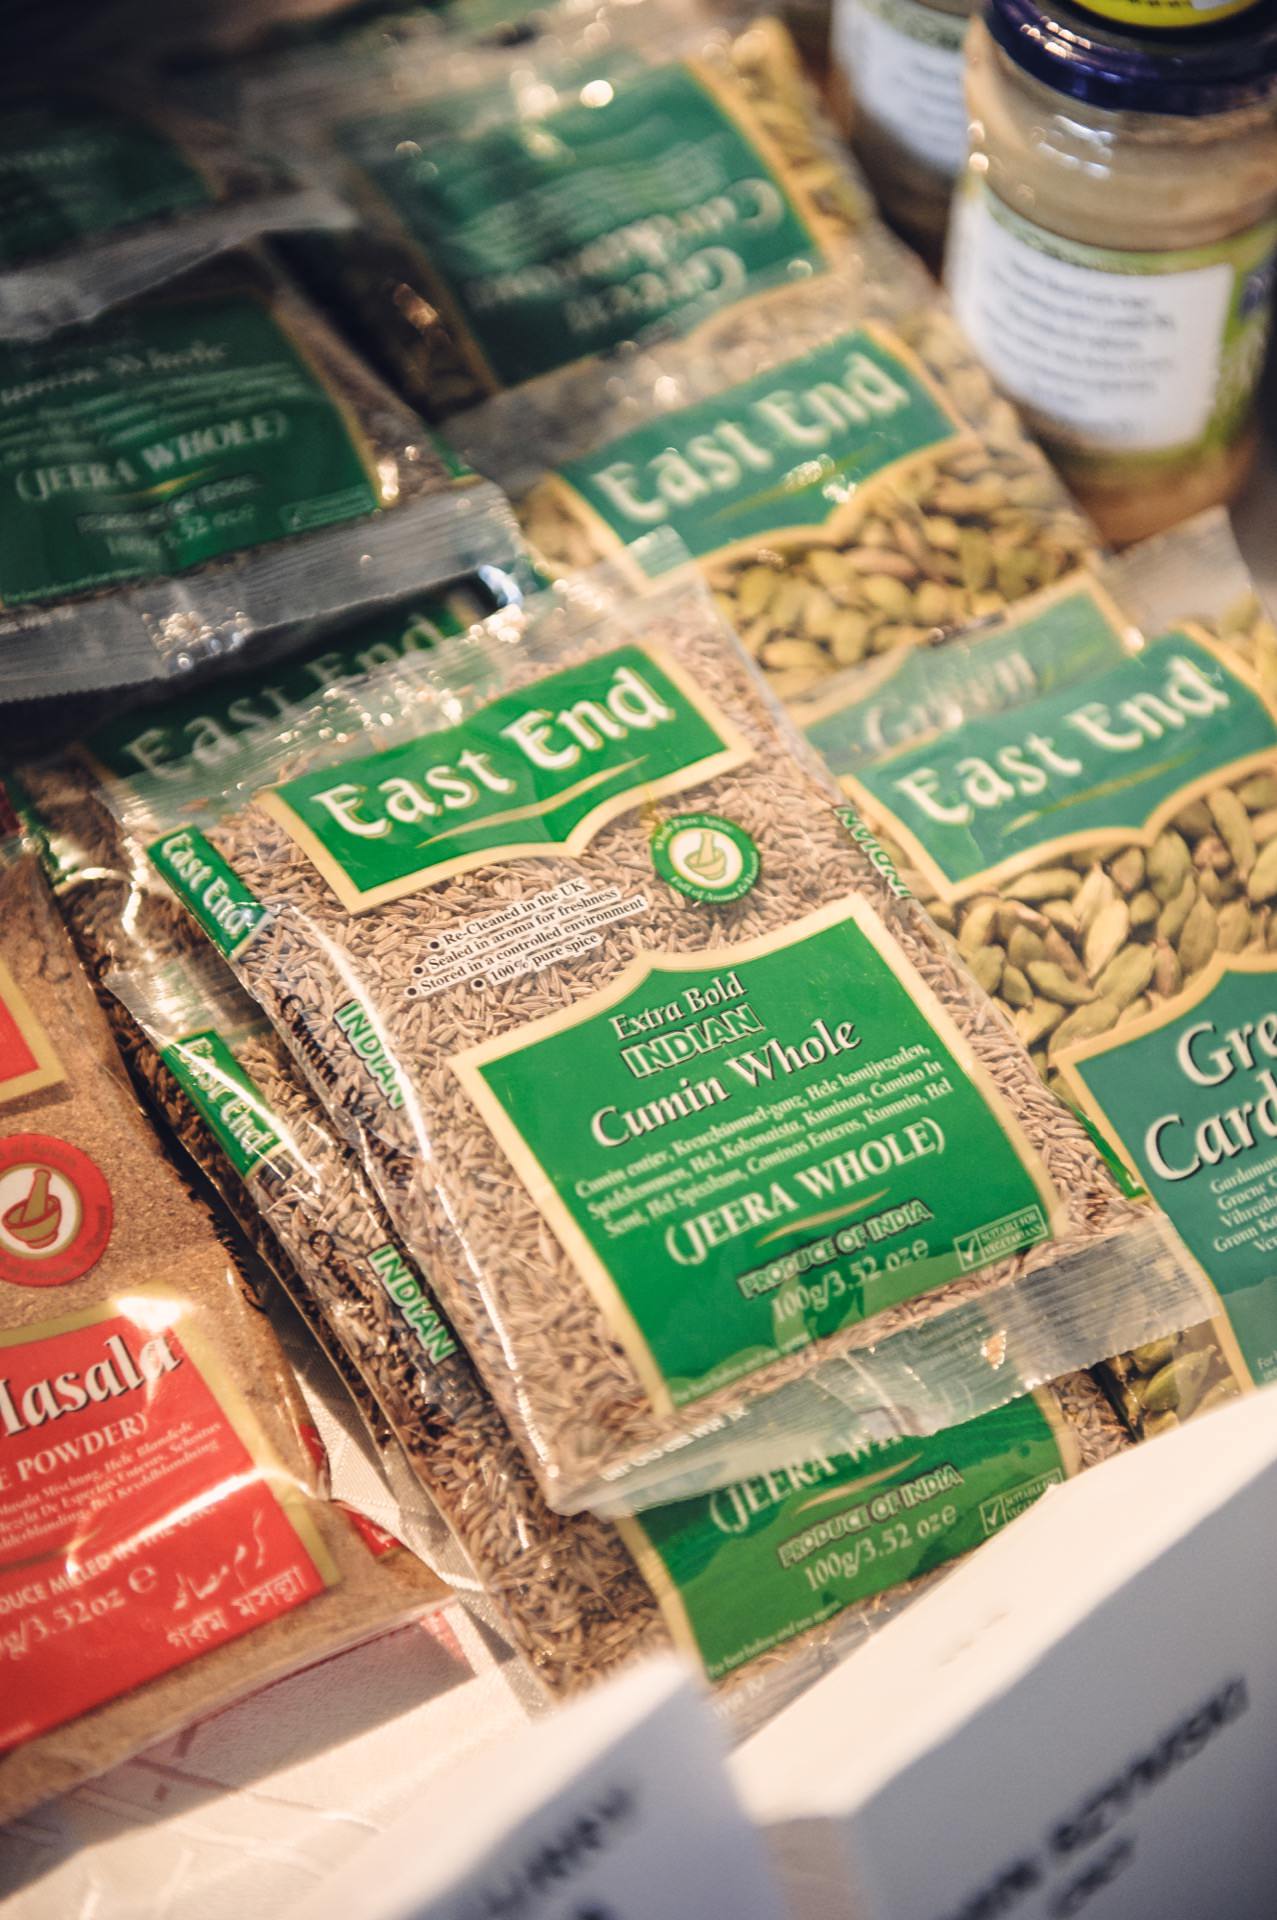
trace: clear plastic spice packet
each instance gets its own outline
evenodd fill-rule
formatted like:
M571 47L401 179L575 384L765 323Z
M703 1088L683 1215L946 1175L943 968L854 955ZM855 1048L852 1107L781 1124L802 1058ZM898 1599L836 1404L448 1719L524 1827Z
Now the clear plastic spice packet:
M320 704L310 726L294 721L219 798L206 767L184 782L111 784L104 795L150 842L150 857L262 1006L365 1161L402 1241L425 1272L555 1506L626 1508L700 1490L801 1455L862 1420L913 1433L981 1412L1118 1344L1116 1324L1163 1330L1198 1305L1198 1293L1155 1217L1129 1205L1078 1124L1044 1091L1016 1042L925 920L840 825L831 787L787 731L704 591L689 584L635 601L589 580ZM984 1175L975 1190L960 1166L978 1150Z
M0 346L0 654L4 700L130 684L173 675L287 628L303 628L512 557L514 546L507 510L494 489L467 473L334 335L304 300L255 258L241 254L85 326L36 343Z
M1277 700L1245 656L1268 652L1272 630L1226 571L1220 585L1207 574L1195 586L1197 605L1214 605L1214 627L1186 621L1132 654L1061 688L1044 688L1001 711L951 715L946 729L925 728L874 755L823 732L858 811L988 991L1002 1004L1042 1072L1168 1215L1216 1292L1214 1318L1119 1356L1107 1370L1120 1408L1136 1432L1152 1434L1277 1374L1277 1278L1263 1178L1277 1137L1277 922L1277 729ZM1130 562L1133 581L1154 564L1176 576L1173 540ZM1204 551L1200 529L1187 535L1190 553Z
M603 5L583 24L565 11L528 45L405 53L392 78L362 87L346 72L275 128L317 176L352 197L362 218L348 240L304 252L328 299L341 303L428 417L442 417L491 394L572 368L584 393L598 380L600 359L653 328L696 329L714 312L745 303L765 331L768 298L794 280L854 266L864 246L890 253L903 273L911 269L880 229L857 171L816 108L790 40L778 22L762 19L738 31L711 8Z
M114 87L100 81L52 98L9 94L0 101L0 158L6 189L0 212L0 339L32 338L87 320L230 249L275 231L349 225L351 211L326 187L301 185L275 161L247 153L227 127L164 104L131 105L127 77L117 75Z
M375 1200L363 1173L280 1042L108 812L95 802L87 760L75 756L31 773L63 908L90 967L109 976L108 1009L137 1078L267 1259L352 1390L375 1436L391 1431L467 1556L478 1601L554 1695L572 1691L616 1663L672 1638L700 1655L739 1730L776 1708L907 1599L920 1581L996 1529L1074 1465L1102 1459L1121 1441L1117 1424L1086 1380L1060 1381L1038 1412L1031 1401L969 1423L953 1435L838 1452L639 1518L622 1534L588 1514L565 1518L548 1510L512 1436ZM229 734L192 723L185 701L145 737L93 741L94 756L133 772L231 748ZM765 1542L735 1520L765 1502L771 1517ZM805 1543L767 1573L775 1541L800 1530ZM253 712L242 691L236 699L241 723ZM859 1511L872 1490L874 1513Z
M788 704L791 718L837 779L879 759L896 747L957 726L977 715L1011 709L1056 689L1080 684L1142 647L1145 636L1114 598L1106 575L1088 568L1076 570L938 649L897 652L836 674Z
M103 1019L62 929L34 856L9 841L0 857L0 1670L0 1821L121 1760L138 1747L264 1682L418 1611L441 1591L400 1551L375 1560L337 1511L318 1499L282 1361L265 1321L247 1302L205 1212L186 1193L137 1109Z
M999 399L941 303L895 281L847 283L835 278L792 290L770 306L765 321L725 314L708 339L656 347L598 391L593 406L561 407L551 382L497 400L455 424L466 455L508 491L535 552L560 570L627 555L637 578L692 561L780 697L791 700L849 665L940 642L1050 584L1099 553L1093 536L1006 402ZM656 541L656 532L673 532L681 543Z

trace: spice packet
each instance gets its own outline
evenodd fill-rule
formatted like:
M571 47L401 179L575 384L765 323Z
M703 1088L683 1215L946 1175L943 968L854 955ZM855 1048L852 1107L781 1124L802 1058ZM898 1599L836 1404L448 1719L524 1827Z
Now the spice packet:
M246 153L235 135L215 122L165 104L121 105L131 97L123 75L114 86L80 84L55 98L7 95L0 103L0 149L7 192L0 213L0 339L34 338L70 324L82 324L227 250L274 231L349 225L350 212L336 195L318 185L302 186L275 161Z
M288 628L295 631L513 557L509 516L494 489L471 476L335 337L302 298L252 257L239 255L95 322L40 342L0 347L0 652L6 701L166 678Z
M353 1344L384 1395L388 1375L399 1373L385 1404L408 1414L413 1468L446 1499L445 1509L471 1553L483 1597L545 1687L557 1695L575 1691L626 1658L673 1642L697 1658L722 1695L723 1711L738 1734L760 1723L917 1595L945 1565L993 1534L1058 1481L1121 1450L1123 1430L1091 1382L1081 1375L926 1442L898 1442L800 1462L785 1470L623 1522L620 1532L587 1514L567 1519L545 1509L498 1415L402 1259L389 1290L401 1303L411 1292L413 1321L428 1321L434 1350L426 1379L405 1390L401 1327ZM253 1048L241 1038L220 1087L208 1028L163 1050L179 1081L222 1140L238 1125L233 1154L245 1153L244 1103L275 1139L268 1151L284 1181L283 1158L295 1154L290 1196L257 1165L247 1174L272 1219L285 1203L300 1230L314 1230L315 1175L330 1188L320 1210L345 1216L335 1240L362 1236L351 1204L338 1199L349 1179L349 1163L313 1117L313 1103L275 1042L256 1046L261 1083L249 1083L241 1065ZM193 1010L172 992L173 979L199 970L183 961L168 969L157 995L137 979L125 984L132 1012L165 1022ZM342 1296L340 1246L331 1248L322 1290L329 1307ZM343 1305L349 1320L367 1325L369 1289L356 1284ZM231 998L198 1013L226 1021ZM312 1280L319 1269L313 1247L303 1263ZM379 1369L378 1352L387 1340L395 1357ZM162 1023L147 1030L153 1044L167 1031Z
M704 591L689 583L637 601L587 580L320 704L311 727L294 721L220 797L207 768L187 782L110 784L104 791L271 1020L366 1163L400 1237L431 1282L555 1506L627 1508L698 1491L794 1458L863 1418L918 1433L987 1409L1114 1346L1113 1324L1170 1324L1199 1298L1154 1219L1122 1198L1086 1135L1052 1098L928 923L838 820L833 789L788 733ZM952 1140L985 1168L978 1193L953 1172Z
M937 651L899 652L841 671L788 703L791 717L837 779L907 743L957 728L974 716L1006 710L1060 689L1085 682L1145 646L1147 637L1189 618L1261 675L1271 692L1277 685L1277 631L1261 602L1234 538L1227 514L1222 509L1060 578L1053 586L1017 601L1000 615L980 621Z
M1144 635L1109 590L1108 573L1081 567L938 648L901 650L837 673L788 703L790 717L838 779L908 743L957 727L974 716L1009 710L1052 691L1080 684L1144 646Z
M1229 570L1196 579L1193 603L1213 611L1213 621L1188 620L1078 682L1041 690L1003 712L974 713L870 755L837 741L842 786L984 987L1005 1007L1041 1072L1168 1215L1214 1289L1214 1316L1117 1356L1106 1373L1132 1430L1148 1435L1277 1375L1277 1274L1262 1187L1277 1131L1277 1081L1270 1087L1270 1046L1277 1047L1277 950L1277 842L1268 860L1268 835L1277 830L1277 699L1253 661L1271 659L1272 631L1245 582ZM1147 555L1115 566L1115 578L1151 578ZM1155 558L1174 577L1177 543L1161 541ZM1185 536L1189 554L1205 552L1201 528Z
M416 1612L440 1591L402 1551L375 1560L337 1512L318 1500L280 1356L263 1318L247 1302L205 1213L188 1197L137 1110L104 1022L57 918L34 856L7 842L0 865L0 1281L0 1664L0 1821L12 1817L243 1692Z
M657 346L598 391L593 407L561 408L551 383L495 401L457 423L466 456L507 490L535 552L559 571L627 555L635 577L688 560L650 538L658 530L675 533L780 698L804 696L840 669L944 641L1099 557L1095 538L1006 402L999 398L939 300L904 297L895 281L854 285L834 277L791 290L769 307L765 323L727 316L708 339Z
M1065 1472L1107 1456L1121 1440L1116 1420L1086 1380L1061 1381L1043 1401L1000 1410L947 1435L800 1460L785 1472L640 1516L622 1532L588 1514L567 1518L550 1512L504 1422L373 1197L360 1167L256 1008L93 793L84 762L75 757L31 772L64 912L93 971L107 974L112 1025L143 1089L263 1252L342 1375L379 1444L390 1434L453 1529L468 1563L468 1579L438 1550L428 1557L520 1651L551 1694L569 1693L635 1653L674 1640L700 1656L739 1732L771 1712L904 1604L935 1571L996 1529ZM128 768L168 769L183 754L231 753L228 733L167 715L165 725L123 747L119 738L94 743L94 756ZM768 1576L773 1542L801 1532L802 1540ZM766 1542L737 1522L741 1512L769 1513ZM237 696L241 724L258 711ZM871 1488L875 1512L860 1511Z
M346 194L360 210L359 226L347 239L295 253L429 418L441 418L491 394L558 374L568 393L586 399L615 350L652 329L701 329L724 309L746 309L765 332L769 302L793 280L856 266L865 251L921 285L923 274L879 226L854 165L819 116L792 45L780 23L761 19L741 29L700 7L603 5L582 25L565 13L530 44L405 52L392 78L361 86L347 71L275 131L317 177Z

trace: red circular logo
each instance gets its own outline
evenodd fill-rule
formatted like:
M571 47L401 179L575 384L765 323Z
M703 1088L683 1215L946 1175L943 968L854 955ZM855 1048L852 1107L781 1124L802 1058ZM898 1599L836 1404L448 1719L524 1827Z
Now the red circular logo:
M80 1277L96 1264L107 1247L113 1224L113 1205L107 1180L92 1159L78 1148L55 1137L32 1133L12 1135L0 1141L0 1281L31 1287L63 1285Z

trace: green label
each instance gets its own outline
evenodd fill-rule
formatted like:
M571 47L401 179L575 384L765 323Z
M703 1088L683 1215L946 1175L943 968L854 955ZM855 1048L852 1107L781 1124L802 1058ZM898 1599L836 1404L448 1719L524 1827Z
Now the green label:
M564 465L560 476L627 545L657 527L671 525L689 552L700 558L769 533L819 532L846 509L861 513L863 483L910 456L952 438L962 425L939 399L901 345L861 328L694 406L661 417L587 458Z
M1046 848L1085 844L1104 834L1150 833L1182 806L1198 786L1277 744L1277 723L1263 699L1203 641L1185 633L1169 633L1081 688L1068 688L1011 713L983 718L859 768L850 784L866 793L871 816L887 816L939 892L960 892L970 883L1011 872Z
M978 1546L1069 1474L1052 1425L1031 1395L924 1440L908 1439L811 1459L794 1468L766 1473L700 1497L646 1511L621 1526L680 1643L691 1639L711 1681L833 1618L846 1608L919 1576Z
M864 765L913 742L984 713L1005 711L1102 673L1128 657L1130 650L1120 619L1092 583L1082 581L1062 593L1025 603L993 632L965 647L900 650L874 685L858 670L846 688L798 708L794 716L836 776L860 770Z
M244 296L144 304L36 343L0 348L0 604L39 601L115 583L181 572L221 555L374 511L379 499L334 401L263 304Z
M265 1098L219 1034L211 1029L186 1036L163 1049L161 1057L212 1131L240 1177L247 1178L263 1160L278 1154L285 1145L282 1131Z
M709 779L747 759L750 751L669 661L639 646L622 646L483 706L458 727L432 732L378 754L325 768L278 787L260 800L305 851L349 910L359 911L426 886L478 862L534 854L555 845L578 851L604 822L644 798Z
M404 1091L396 1068L364 1003L357 999L353 999L335 1011L334 1019L367 1075L388 1107L395 1112L404 1106Z
M0 263L11 266L55 252L75 241L210 204L212 193L174 144L143 122L109 111L57 103L49 107L17 109L0 115Z
M476 601L471 609L459 598L447 601L429 599L390 611L381 611L345 632L327 637L300 654L264 669L223 677L181 698L109 721L89 737L88 748L112 778L152 805L170 806L188 792L197 798L213 774L220 790L232 784L266 738L300 721L328 689L396 662L462 631L468 619L481 619L489 607Z
M685 896L701 902L729 902L745 896L758 881L761 863L757 846L751 835L736 823L716 814L694 813L669 816L651 840L652 862L659 876Z
M410 108L345 124L338 133L343 148L379 189L446 287L464 326L500 385L513 385L615 346L666 316L743 296L752 281L781 279L795 264L820 261L819 246L765 158L691 69L681 65L612 75L598 65L583 69L579 100L539 118L513 120L440 142L430 108Z
M413 1332L426 1355L433 1364L439 1364L458 1351L457 1345L445 1323L430 1301L407 1262L393 1245L387 1244L369 1254L369 1263L378 1282Z
M269 917L268 911L201 832L187 826L164 835L147 849L148 857L223 955L231 959L241 953Z
M1218 957L1187 1002L1182 998L1122 1031L1120 1038L1101 1040L1065 1055L1059 1063L1076 1099L1133 1163L1220 1294L1249 1369L1260 1384L1277 1378L1277 955Z
M534 1199L578 1267L657 1405L686 1404L907 1298L1051 1237L1056 1200L1046 1175L938 1002L868 906L856 899L820 910L791 927L687 965L685 957L644 955L621 980L570 1009L456 1057L451 1063Z

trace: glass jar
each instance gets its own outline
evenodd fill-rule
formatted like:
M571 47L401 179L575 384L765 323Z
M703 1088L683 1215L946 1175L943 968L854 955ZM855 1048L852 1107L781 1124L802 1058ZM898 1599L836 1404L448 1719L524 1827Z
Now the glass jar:
M941 260L953 186L967 155L967 112L963 94L963 48L971 0L836 0L831 44L836 106L885 215L935 268Z
M1206 31L1139 38L1064 6L1045 8L1035 0L990 0L968 43L967 93L972 145L951 228L947 273L958 317L995 378L1023 410L1073 490L1113 543L1132 541L1236 496L1254 448L1254 398L1271 316L1277 249L1277 0Z
M794 39L808 69L818 81L823 79L828 65L831 12L831 0L782 0L781 16Z

